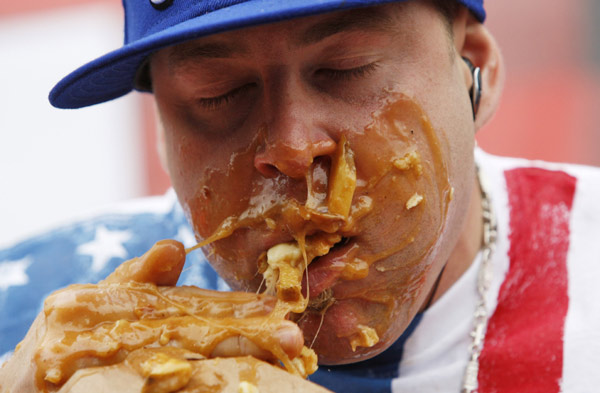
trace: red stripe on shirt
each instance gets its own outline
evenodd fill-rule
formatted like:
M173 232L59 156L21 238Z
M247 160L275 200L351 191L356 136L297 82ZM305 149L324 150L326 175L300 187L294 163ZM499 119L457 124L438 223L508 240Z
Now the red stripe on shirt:
M535 168L521 168L505 171L510 211L510 266L506 277L500 289L497 308L490 319L480 360L479 383L479 392L551 393L560 391L563 363L563 334L568 305L567 253L569 246L569 218L576 186L576 179L566 173Z

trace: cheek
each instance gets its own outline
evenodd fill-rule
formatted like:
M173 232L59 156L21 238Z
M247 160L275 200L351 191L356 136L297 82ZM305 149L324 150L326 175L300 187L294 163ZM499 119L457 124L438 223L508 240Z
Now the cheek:
M248 193L243 191L248 189L252 177L253 168L252 141L247 141L240 137L227 136L223 137L208 134L174 110L173 113L162 110L161 114L165 128L165 147L167 164L173 186L186 213L193 224L196 234L203 238L209 236L224 219L243 210L248 201Z
M179 146L177 158L173 160L177 169L177 179L174 184L181 203L193 224L195 232L202 238L210 236L226 218L238 215L247 208L249 203L251 184L254 173L253 162L253 156L247 151L232 152L214 145L212 151L208 151L204 148L197 148L193 144Z
M459 66L460 58L456 58L440 73L430 75L431 90L437 92L423 97L422 104L434 128L440 131L441 137L440 141L448 160L448 168L453 185L458 191L465 190L470 191L470 187L462 187L467 185L467 181L473 177L473 152L475 144L475 133L473 117L467 86ZM446 64L448 55L444 52L445 59Z
M436 132L422 111L413 101L402 96L375 116L376 121L366 129L363 134L358 134L353 142L353 148L356 154L357 170L361 185L357 190L356 197L364 195L372 199L373 210L360 221L359 231L369 237L366 241L371 245L369 263L385 260L387 256L401 252L411 259L420 259L422 251L431 248L440 232L448 211L452 190L447 161L448 156Z

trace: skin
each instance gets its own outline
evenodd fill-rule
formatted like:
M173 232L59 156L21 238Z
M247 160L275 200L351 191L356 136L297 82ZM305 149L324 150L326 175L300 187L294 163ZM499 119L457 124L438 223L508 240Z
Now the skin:
M381 156L402 148L393 142L361 150L369 141L363 130L373 122L373 114L402 94L420 106L437 133L454 195L444 218L431 202L420 223L411 222L403 205L391 198L378 201L378 210L363 220L352 240L372 255L384 252L400 242L398 223L390 217L406 217L408 225L417 225L423 235L409 246L370 266L367 278L337 283L333 290L338 303L326 315L315 347L322 363L339 364L371 357L385 349L398 337L429 298L438 299L470 265L481 244L481 211L473 161L474 133L488 119L497 104L502 77L500 56L491 35L463 9L452 24L452 40L442 17L428 2L409 2L364 10L310 17L211 36L160 51L151 59L151 78L162 130L164 156L176 193L192 221L199 240L210 236L227 217L240 215L250 204L246 195L256 198L270 196L305 201L305 176L313 162L332 155L343 133L355 150L356 166L364 172ZM255 265L259 255L273 245L294 239L293 231L273 231L263 225L250 224L206 248L209 261L235 290L256 290L261 282ZM467 91L472 83L470 71L460 56L465 56L483 69L485 94L475 124ZM351 349L340 324L352 331L359 324L376 324L380 342L372 348ZM372 287L398 298L404 294L393 292L393 288L413 288L405 300L384 304L393 310L384 316L379 303L365 302L364 292ZM417 257L421 259L410 275L402 272L403 264ZM432 147L417 137L414 143L426 157ZM313 320L300 325L311 339L317 322ZM434 282L447 263L436 293L431 293ZM391 185L386 195L399 195L404 191ZM424 279L414 286L414 272L424 273ZM378 265L390 270L382 274L375 269ZM348 312L354 314L351 321L346 320ZM441 224L443 231L435 236Z
M215 35L158 51L151 59L151 80L161 127L161 149L177 195L191 218L199 240L211 235L225 218L243 212L249 202L239 195L268 196L266 184L278 198L302 200L306 198L304 177L311 163L332 155L343 133L355 151L355 161L361 177L380 154L386 157L399 147L391 142L378 145L379 150L359 148L368 142L364 131L373 121L373 114L391 102L406 99L420 107L435 131L454 194L444 217L434 203L424 205L424 222L411 222L403 204L387 197L377 202L378 209L362 221L352 239L371 254L391 249L398 241L399 224L390 218L398 216L419 227L422 236L411 245L371 265L367 278L338 282L333 290L357 316L355 322L379 317L375 307L360 307L365 298L353 298L351 293L362 293L371 286L382 289L405 286L412 279L400 269L406 261L422 255L414 266L423 276L405 301L392 302L392 311L376 325L381 342L370 348L359 347L354 353L349 347L347 336L338 346L334 333L344 316L343 309L323 318L322 337L329 333L334 345L315 340L321 363L342 364L374 356L392 344L420 309L442 296L471 264L481 244L481 208L473 161L474 133L488 121L497 107L503 82L503 65L497 45L487 30L464 10L460 10L450 28L436 10L426 2L409 2L360 11L369 19L355 19L356 12L326 14ZM263 224L236 230L229 238L216 242L207 249L209 260L236 290L255 290L261 282L256 273L258 255L273 245L293 238L293 233L268 231ZM33 357L47 329L62 329L48 325L41 313L13 357L0 370L3 391L34 391ZM183 262L175 260L171 267L157 266L161 258L150 257L128 263L108 278L106 282L146 282L169 286L175 285ZM472 85L471 74L461 56L467 57L482 70L484 91L477 117L474 122L467 90ZM292 351L300 347L302 333L294 323L277 330L281 344ZM248 353L263 356L251 343L234 339L222 344L222 354ZM414 143L426 158L431 156L431 145L418 135ZM209 210L197 204L206 195L207 185L211 194ZM391 187L388 196L401 195L407 191ZM375 269L382 264L393 268L382 274ZM445 265L437 290L432 288ZM299 326L310 330L310 322ZM236 163L233 177L230 162ZM426 190L427 199L435 195ZM376 18L387 15L386 22Z

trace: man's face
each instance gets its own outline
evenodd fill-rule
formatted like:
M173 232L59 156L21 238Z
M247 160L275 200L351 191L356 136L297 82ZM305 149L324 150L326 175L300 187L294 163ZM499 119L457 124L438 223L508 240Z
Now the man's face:
M323 363L345 363L372 356L384 350L401 334L426 299L461 230L473 179L473 123L463 69L459 66L442 17L426 2L407 3L321 15L214 35L162 50L153 56L150 66L153 88L164 132L167 164L175 190L201 240L220 229L230 235L204 248L210 262L235 290L258 290L262 278L257 269L261 254L277 243L317 237L329 231L342 238L326 255L314 260L308 270L310 294L327 298L296 319ZM344 138L353 155L358 183L352 199L351 223L327 216L327 192L338 145ZM371 347L356 342L365 326L376 330L380 342Z

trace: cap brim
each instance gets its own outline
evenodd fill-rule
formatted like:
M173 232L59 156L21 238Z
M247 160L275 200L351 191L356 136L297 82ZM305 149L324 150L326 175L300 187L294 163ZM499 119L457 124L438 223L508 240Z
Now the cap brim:
M134 82L137 70L150 54L162 48L192 39L216 33L299 17L393 2L395 0L252 0L229 6L185 21L126 45L99 58L81 67L65 77L50 91L49 98L51 105L60 108L80 108L111 100L123 96L134 89Z

